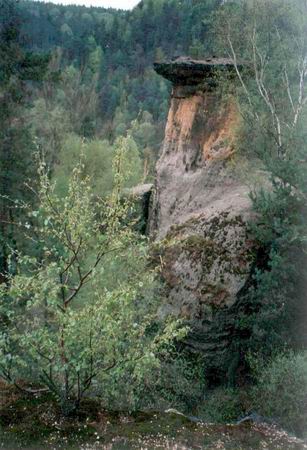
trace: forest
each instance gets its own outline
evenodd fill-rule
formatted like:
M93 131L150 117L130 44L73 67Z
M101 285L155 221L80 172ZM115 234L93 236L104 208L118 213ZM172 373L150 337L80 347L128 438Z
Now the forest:
M142 0L132 10L57 4L28 0L0 0L0 448L7 449L198 449L307 449L307 302L306 298L307 210L307 1L299 0Z

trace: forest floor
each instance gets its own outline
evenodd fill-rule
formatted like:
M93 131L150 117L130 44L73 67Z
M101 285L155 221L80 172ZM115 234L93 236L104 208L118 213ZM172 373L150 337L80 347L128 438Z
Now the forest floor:
M38 450L47 449L58 450L62 449L69 450L126 450L135 449L142 450L171 449L250 450L264 449L273 450L290 450L307 449L307 444L272 426L251 423L222 425L202 423L196 423L181 415L173 413L140 412L136 414L115 413L111 414L100 410L98 403L92 400L83 401L78 416L70 418L63 418L55 402L49 396L42 396L34 398L25 397L15 390L0 384L0 449L11 450L19 449L30 450Z

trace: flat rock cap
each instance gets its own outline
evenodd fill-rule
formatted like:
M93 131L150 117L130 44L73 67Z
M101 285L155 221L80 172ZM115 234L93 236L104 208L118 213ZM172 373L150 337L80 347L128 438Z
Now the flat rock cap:
M173 84L182 86L187 85L197 85L203 82L210 81L214 75L219 71L223 71L234 72L235 68L234 61L226 58L218 58L214 57L201 60L196 60L189 57L183 57L183 56L176 59L154 64L154 68L157 73L172 82ZM242 63L238 65L242 68Z

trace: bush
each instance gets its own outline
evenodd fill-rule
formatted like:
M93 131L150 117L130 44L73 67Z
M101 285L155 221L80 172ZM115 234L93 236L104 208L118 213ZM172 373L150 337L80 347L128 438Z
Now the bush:
M163 411L170 408L175 408L183 412L190 413L202 400L205 389L205 380L202 365L197 361L189 359L183 354L178 355L175 351L171 354L164 354L155 367L151 366L148 370L139 371L137 379L128 369L125 373L117 373L112 379L104 380L99 384L104 387L103 392L100 392L100 398L103 406L107 409L114 409L122 411L133 411L147 409L158 411ZM130 380L134 380L132 384Z
M30 394L50 392L56 397L65 415L75 413L84 397L93 393L99 382L106 396L113 393L104 391L112 385L111 380L123 380L127 386L137 385L152 370L159 369L161 354L166 356L173 340L185 336L186 330L178 321L170 318L164 321L158 317L159 299L154 293L156 273L147 268L147 240L133 231L127 217L132 205L127 201L122 201L123 164L126 147L124 139L114 159L114 191L106 201L94 195L89 178L83 176L84 166L82 162L74 168L68 182L68 193L64 198L57 195L46 171L45 163L41 162L39 171L38 210L28 210L28 221L23 224L28 233L34 227L33 234L40 247L39 257L34 257L13 252L10 262L15 260L15 273L7 273L7 283L0 284L0 377ZM134 257L134 264L128 263Z
M292 352L288 352L276 356L270 360L268 364L264 365L261 361L254 361L253 366L255 376L257 383L253 393L253 398L254 404L260 414L272 418L285 428L290 431L302 434L307 432L307 352L296 353Z
M202 363L196 357L192 358L191 356L174 354L162 363L159 369L153 388L156 404L170 408L177 408L184 412L190 413L201 401L206 387L206 380Z
M219 387L206 392L203 403L199 407L197 414L204 420L208 422L221 423L228 423L233 422L245 414L245 410L242 393L237 389L223 387Z

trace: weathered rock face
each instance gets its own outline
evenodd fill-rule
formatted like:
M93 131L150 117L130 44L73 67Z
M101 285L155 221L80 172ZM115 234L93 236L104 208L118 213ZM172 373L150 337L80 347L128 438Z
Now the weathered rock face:
M162 152L156 168L157 173L156 190L153 210L151 216L150 231L159 238L165 237L172 225L185 223L192 217L202 214L208 218L222 211L228 211L233 215L239 213L244 216L250 211L250 202L248 196L248 189L233 176L228 166L228 162L235 151L234 138L234 130L238 122L238 115L234 105L231 101L223 102L217 89L207 91L205 81L203 83L186 86L178 84L174 85ZM167 73L169 78L174 79L183 64L181 58L178 63L174 62L167 64L156 65L157 73ZM197 63L197 78L189 60L189 73L185 63L185 83L200 81L198 77L200 62ZM205 69L204 75L211 78L214 65L210 59L209 70L204 62ZM230 70L230 61L227 65L222 65ZM178 76L178 83L182 81L182 76ZM186 79L190 72L191 80ZM217 63L216 74L219 67ZM170 75L172 69L175 73Z
M163 248L163 275L167 288L167 303L165 308L193 321L195 335L187 343L197 351L225 351L231 340L231 323L234 319L233 314L240 295L250 277L255 251L254 244L249 239L246 223L250 216L251 206L247 188L231 170L231 161L235 151L234 131L238 123L238 114L232 100L222 101L218 88L217 75L220 70L232 72L234 68L229 60L194 61L181 58L175 61L154 66L156 71L172 81L174 85L162 151L157 167L155 191L149 225L150 233L157 240L166 239Z

